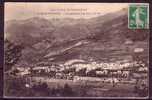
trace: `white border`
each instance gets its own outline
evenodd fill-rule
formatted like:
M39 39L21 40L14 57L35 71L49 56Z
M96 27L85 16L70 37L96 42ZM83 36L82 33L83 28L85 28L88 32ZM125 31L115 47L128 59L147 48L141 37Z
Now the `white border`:
M5 83L4 85L4 81L3 82L3 98L10 99L148 99L149 97L149 90L148 92L148 96L144 97L21 97L7 96L4 95L4 89L5 91L4 87ZM130 4L133 5L131 4L136 5L134 4L139 5L144 5L142 4L147 5L148 5L148 25L149 23L149 3L128 3L126 2L128 5L128 10L129 8L129 6ZM4 5L4 11L5 9L5 3L17 3L15 2L5 2ZM148 71L148 89L149 87L149 70ZM28 2L31 3L44 3L42 2ZM5 70L4 69L5 63L2 64L4 64L3 67L3 74ZM47 2L50 3L61 3L59 2ZM64 2L67 3L76 3L74 2ZM149 39L148 42L150 39L150 32L149 35ZM5 76L4 78L4 73L3 75L3 80L4 80ZM23 3L28 3L26 2L20 2ZM89 3L94 3L92 2L86 2ZM5 18L5 13L4 15L4 20ZM128 24L129 22L129 17L128 19ZM128 16L129 14L129 10L128 11ZM148 67L149 69L149 64L148 63ZM5 28L5 24L4 22L4 26ZM4 58L5 60L5 56L4 54ZM75 2L78 3L80 2ZM5 30L4 33L5 35ZM148 26L149 28L149 25Z

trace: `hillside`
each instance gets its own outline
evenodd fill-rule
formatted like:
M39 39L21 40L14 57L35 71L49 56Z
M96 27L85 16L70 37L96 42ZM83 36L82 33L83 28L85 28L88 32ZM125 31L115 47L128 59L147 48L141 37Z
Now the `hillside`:
M5 34L8 34L8 40L9 40L15 43L20 43L25 46L24 50L22 51L22 55L21 60L30 63L28 64L46 61L51 63L52 62L64 62L70 59L82 59L89 60L91 57L92 59L107 62L118 61L127 59L128 60L132 60L132 54L134 48L139 47L144 48L146 53L148 50L148 44L149 30L134 30L128 29L128 20L127 13L126 9L121 10L121 11L100 16L93 18L82 20L84 19L61 19L57 20L40 18L37 17L24 20L13 20L6 22L5 27ZM132 45L124 44L128 40L133 41Z

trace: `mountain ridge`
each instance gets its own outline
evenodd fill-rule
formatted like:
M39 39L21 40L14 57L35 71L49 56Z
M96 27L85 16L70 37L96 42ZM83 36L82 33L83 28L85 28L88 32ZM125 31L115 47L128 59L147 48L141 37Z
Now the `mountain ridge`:
M45 19L41 18L33 18L25 20L23 21L25 22L19 22L23 24L14 25L10 25L9 28L5 27L6 32L10 33L14 32L12 36L9 40L11 40L16 43L24 43L22 44L26 47L25 48L22 52L22 56L23 55L21 59L26 61L30 63L35 63L40 62L45 60L49 62L56 61L61 61L71 59L78 58L88 59L90 55L91 56L95 59L103 59L99 56L104 55L104 51L108 51L109 49L109 54L113 55L112 52L111 48L114 48L114 50L120 52L128 54L131 51L126 51L127 45L124 44L126 40L130 39L134 43L140 41L147 41L147 40L149 36L149 30L132 30L128 29L128 18L127 14L126 9L123 9L123 10L113 13L108 14L103 16L99 16L95 18L88 19L84 21L79 20L70 19L71 23L69 24L67 23L68 18L66 21L57 22L56 25L50 20ZM79 46L75 46L76 44L80 42L81 41L87 41L90 43ZM106 55L105 58L107 57L109 60L111 56ZM46 55L49 55L49 57L45 58ZM71 20L75 21L75 23L74 24ZM117 48L119 48L122 50L117 50ZM57 26L60 24L61 22L61 26ZM118 57L119 58L121 56L117 56L116 58ZM114 55L116 54L115 52Z

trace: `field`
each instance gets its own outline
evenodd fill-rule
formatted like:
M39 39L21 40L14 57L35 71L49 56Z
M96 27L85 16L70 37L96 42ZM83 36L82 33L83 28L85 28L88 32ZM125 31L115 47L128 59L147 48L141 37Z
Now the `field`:
M67 84L71 87L73 92L75 93L85 91L85 95L83 96L96 97L129 97L127 96L131 97L134 97L139 96L137 92L135 92L135 84L125 83L123 83L119 82L114 84L109 82L97 81L77 81L61 79L52 79L52 78L50 79L46 77L47 78L41 77L32 77L32 81L35 82L45 82L47 83L49 88L63 88L65 84ZM80 93L79 95L81 96Z

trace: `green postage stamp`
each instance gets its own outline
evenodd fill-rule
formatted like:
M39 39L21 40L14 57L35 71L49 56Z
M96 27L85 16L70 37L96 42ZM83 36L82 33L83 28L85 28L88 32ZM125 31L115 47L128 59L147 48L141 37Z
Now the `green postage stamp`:
M149 5L147 4L131 4L129 5L128 18L128 27L131 29L148 29L149 27Z

